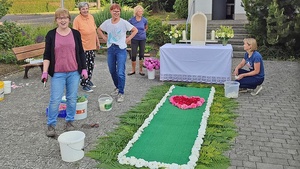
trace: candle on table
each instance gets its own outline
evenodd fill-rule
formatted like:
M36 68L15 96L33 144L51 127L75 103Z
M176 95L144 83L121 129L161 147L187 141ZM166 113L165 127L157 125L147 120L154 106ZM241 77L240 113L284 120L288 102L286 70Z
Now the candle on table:
M211 32L211 40L215 40L215 31L213 29Z
M182 40L187 40L186 37L186 31L184 29L182 32Z

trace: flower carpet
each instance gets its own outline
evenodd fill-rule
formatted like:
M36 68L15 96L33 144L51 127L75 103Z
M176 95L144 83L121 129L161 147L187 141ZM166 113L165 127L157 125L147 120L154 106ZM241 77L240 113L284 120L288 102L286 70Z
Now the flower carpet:
M194 168L200 156L199 151L201 147L206 130L207 122L210 112L210 108L213 101L215 91L215 87L207 88L197 88L176 86L172 85L169 90L160 101L148 117L133 136L126 146L118 155L118 160L120 164L128 164L137 167L160 168L160 167L171 168ZM198 97L202 98L202 104L193 108L183 109L173 105L169 100L169 97L183 95L189 97Z

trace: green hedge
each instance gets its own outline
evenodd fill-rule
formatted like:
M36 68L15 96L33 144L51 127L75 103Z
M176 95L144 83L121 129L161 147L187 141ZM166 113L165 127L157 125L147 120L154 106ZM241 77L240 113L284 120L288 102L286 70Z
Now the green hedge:
M61 6L61 0L11 0L12 2L13 3L11 8L10 8L8 13L12 14L16 14L33 13L50 12L54 12L55 10ZM69 10L74 10L75 6L75 1L73 0L64 0L64 7L68 9Z

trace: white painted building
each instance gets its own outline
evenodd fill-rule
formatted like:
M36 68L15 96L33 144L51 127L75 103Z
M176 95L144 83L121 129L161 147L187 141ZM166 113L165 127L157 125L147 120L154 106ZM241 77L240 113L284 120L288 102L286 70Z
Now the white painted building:
M243 7L241 6L242 0L189 0L189 17L191 17L194 13L199 12L201 12L205 14L208 20L224 20L228 19L235 20L246 20L246 13Z

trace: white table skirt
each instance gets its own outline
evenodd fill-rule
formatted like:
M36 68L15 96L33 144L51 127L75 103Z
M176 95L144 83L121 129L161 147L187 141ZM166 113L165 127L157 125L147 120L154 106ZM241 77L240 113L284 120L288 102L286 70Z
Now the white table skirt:
M231 80L231 73L232 57L233 49L230 44L223 46L220 44L208 44L204 46L193 46L189 44L166 44L160 47L160 81L177 81L196 82L200 82L222 84L226 81Z

